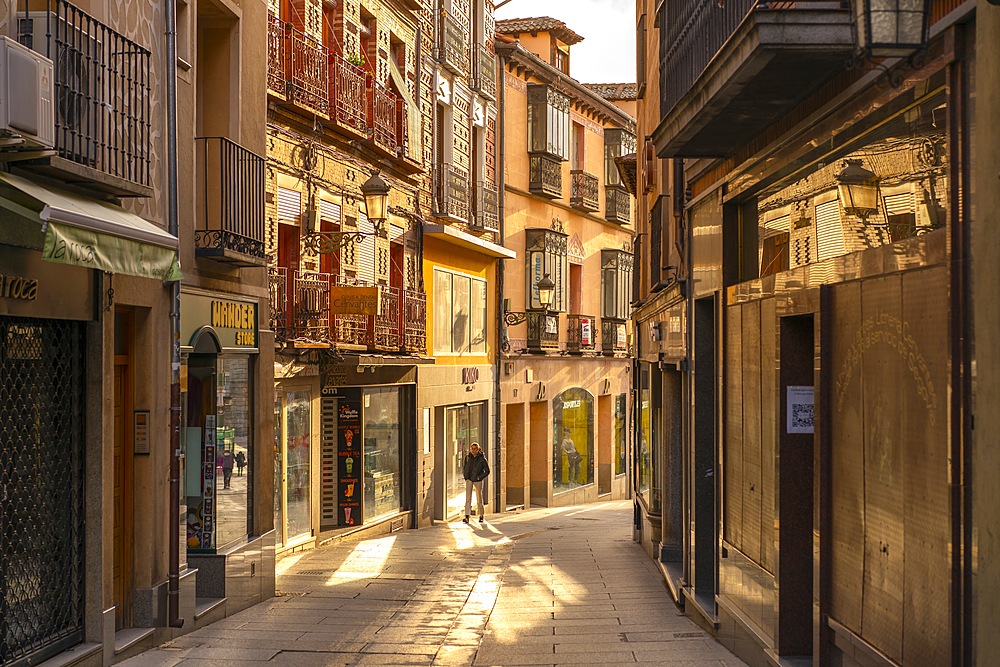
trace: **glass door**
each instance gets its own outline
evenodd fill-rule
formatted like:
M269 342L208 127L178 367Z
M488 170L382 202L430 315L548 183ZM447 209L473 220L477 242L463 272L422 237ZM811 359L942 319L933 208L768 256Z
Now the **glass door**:
M484 440L483 420L486 412L485 402L445 408L445 495L447 512L446 517L461 513L464 509L465 499L465 483L463 471L464 460L472 442L478 442L487 456L488 448ZM488 492L484 485L484 496Z

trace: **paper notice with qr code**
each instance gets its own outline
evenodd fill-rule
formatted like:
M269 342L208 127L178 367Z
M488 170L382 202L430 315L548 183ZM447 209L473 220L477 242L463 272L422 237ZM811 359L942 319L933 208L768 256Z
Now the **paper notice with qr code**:
M786 432L790 434L814 434L814 386L787 386L787 409Z

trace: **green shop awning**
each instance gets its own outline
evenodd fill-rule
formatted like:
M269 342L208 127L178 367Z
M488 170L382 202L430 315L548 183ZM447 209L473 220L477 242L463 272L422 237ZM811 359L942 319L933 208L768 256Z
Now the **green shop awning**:
M148 221L117 206L46 186L11 174L0 172L0 184L15 189L12 197L6 192L0 194L0 204L28 218L39 222L45 235L42 256L46 261L87 267L111 273L167 280L179 280L181 276L177 258L178 239Z

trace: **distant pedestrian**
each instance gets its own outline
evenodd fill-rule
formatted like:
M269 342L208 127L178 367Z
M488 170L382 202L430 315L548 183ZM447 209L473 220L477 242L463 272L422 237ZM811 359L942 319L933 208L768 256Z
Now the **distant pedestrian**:
M223 469L224 487L226 489L230 488L234 459L233 454L230 450L226 450L223 455L223 460L222 465Z
M235 460L237 468L237 476L243 476L243 472L246 465L246 456L245 452L241 450L242 451L237 452Z
M490 475L490 469L486 458L483 454L480 445L474 441L470 446L470 451L464 461L463 472L466 483L465 517L462 521L469 523L471 511L472 494L475 490L478 506L478 513L480 524L484 523L485 506L482 493L483 481Z

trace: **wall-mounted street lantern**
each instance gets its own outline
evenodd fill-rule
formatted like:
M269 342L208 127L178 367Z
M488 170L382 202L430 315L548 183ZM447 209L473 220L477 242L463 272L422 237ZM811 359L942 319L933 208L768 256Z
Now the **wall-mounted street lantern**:
M538 291L538 300L542 307L544 312L547 312L553 301L555 289L555 283L549 278L549 274L545 274L538 282L536 286ZM523 323L527 317L527 313L520 311L511 311L508 309L509 299L504 299L504 323L508 326L514 326Z
M372 170L370 177L360 187L365 203L365 213L374 230L374 236L383 236L385 223L387 218L387 206L390 187L379 175L379 170ZM336 253L339 249L354 243L359 243L364 238L373 234L359 231L319 231L313 226L312 230L303 236L303 246L306 252L317 254L327 254Z
M854 0L859 47L868 57L905 57L924 47L927 41L930 0Z
M374 227L377 235L382 235L384 222L387 218L387 205L390 188L379 175L378 169L372 171L370 176L360 188L365 200L367 217Z
M847 213L855 215L864 221L873 213L877 211L879 194L879 179L877 175L863 166L862 159L846 159L842 170L836 174L835 178L838 183L838 196L842 207Z

